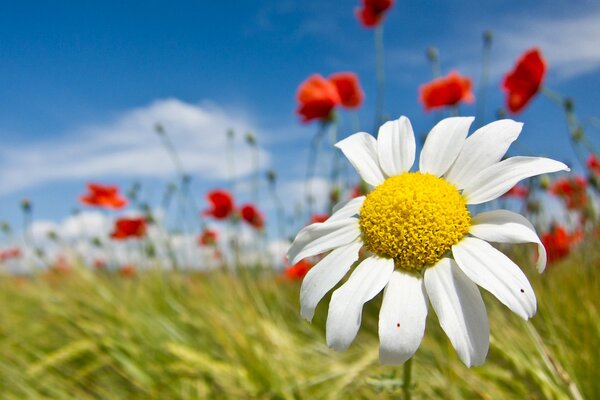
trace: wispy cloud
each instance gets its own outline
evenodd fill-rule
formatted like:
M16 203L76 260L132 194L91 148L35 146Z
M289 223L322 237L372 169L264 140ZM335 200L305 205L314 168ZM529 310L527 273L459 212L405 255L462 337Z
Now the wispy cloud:
M218 106L207 103L191 104L175 99L157 100L147 106L126 111L113 120L106 123L84 126L63 135L38 141L8 146L0 146L0 195L48 182L76 179L94 179L143 176L164 177L174 174L173 164L154 129L156 123L162 124L178 151L182 164L187 171L205 180L221 180L228 177L227 158L225 154L227 146L226 130L233 129L236 133L236 172L239 177L253 172L251 150L244 143L243 134L248 131L260 132L248 117L237 113L229 113ZM261 149L259 154L263 165L268 165L270 157L268 153Z
M529 46L536 45L540 47L548 61L551 69L560 78L566 79L594 71L600 68L600 47L597 42L600 37L600 10L596 9L570 16L557 15L552 17L528 17L514 21L497 32L498 43L501 51L515 55Z

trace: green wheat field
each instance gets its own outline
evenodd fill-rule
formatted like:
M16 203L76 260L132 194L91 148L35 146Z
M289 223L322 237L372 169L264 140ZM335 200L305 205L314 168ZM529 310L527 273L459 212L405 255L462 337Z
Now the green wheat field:
M67 273L24 278L5 275L0 280L0 399L201 399L240 398L275 399L375 399L401 396L402 368L381 366L378 360L377 317L381 294L365 306L362 326L356 341L346 353L336 353L325 346L324 331L328 297L321 303L312 324L299 318L299 283L289 282L265 269L245 267L235 272L178 273L155 269L128 279L82 267ZM526 245L518 246L511 257L523 264L538 297L538 314L526 323L485 292L485 298L491 325L491 348L484 366L468 369L461 363L431 309L423 343L413 359L414 398L481 399L600 399L599 361L600 337L600 253L593 242L586 242L566 260L550 266L544 274L535 273Z

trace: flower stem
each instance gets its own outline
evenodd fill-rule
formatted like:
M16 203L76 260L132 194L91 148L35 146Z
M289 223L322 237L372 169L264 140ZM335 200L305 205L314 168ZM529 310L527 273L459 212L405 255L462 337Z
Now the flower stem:
M316 134L312 139L311 144L308 161L307 168L307 172L305 180L305 199L307 203L308 216L312 215L313 209L312 209L314 201L314 195L312 191L312 180L314 177L317 161L318 163L318 156L320 149L320 144L323 137L326 131L327 124L325 123L320 125L319 129Z
M411 398L412 386L411 382L412 376L412 358L405 362L403 369L403 381L402 388L404 400L410 400Z
M384 118L383 114L384 106L384 92L385 82L384 59L383 25L379 24L375 29L374 35L375 47L376 79L377 83L376 102L375 125L375 131L378 129Z

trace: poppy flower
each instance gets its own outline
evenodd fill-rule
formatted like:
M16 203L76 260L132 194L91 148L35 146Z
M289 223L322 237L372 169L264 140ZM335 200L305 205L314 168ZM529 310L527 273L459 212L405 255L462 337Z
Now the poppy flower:
M313 214L311 217L310 223L321 223L326 221L330 216L329 214Z
M542 243L547 251L548 263L556 262L568 256L574 244L575 244L582 239L582 235L580 231L576 231L570 235L564 227L556 224L550 231L543 234L541 238Z
M210 216L214 218L219 220L226 219L231 215L234 210L234 204L232 195L228 192L224 190L213 190L207 194L207 199L211 204L212 208L204 211L202 215Z
M334 108L341 103L340 95L335 84L318 74L314 74L301 83L297 92L297 98L299 105L297 114L302 117L302 122L306 123L316 119L323 121L329 119Z
M334 84L338 92L342 106L352 109L358 108L362 104L364 97L364 93L360 85L358 78L355 73L345 72L332 74L329 78L330 82Z
M420 95L420 100L426 111L445 107L454 106L461 102L471 103L475 99L471 90L472 84L470 78L460 75L457 71L452 71L447 76L434 79L428 83L421 85L419 89Z
M218 236L217 232L211 229L204 229L199 236L198 240L198 244L201 246L212 246L216 244L216 241Z
M134 266L130 264L122 265L119 269L119 274L121 277L128 278L135 276L137 271L135 267L136 266Z
M241 218L253 227L257 229L262 229L264 226L264 218L262 214L253 204L247 204L242 207L240 211L241 215Z
M507 92L506 104L508 109L511 113L517 113L521 111L538 92L543 81L546 69L546 64L540 53L539 49L535 48L525 52L517 62L515 68L506 75L502 84L502 88Z
M118 193L118 186L104 185L92 183L88 183L87 186L89 192L79 197L81 203L88 206L105 208L116 209L121 209L127 205L127 200Z
M0 262L4 262L9 260L12 259L17 259L22 257L22 253L20 248L16 247L12 247L14 248L9 248L4 250L0 250Z
M102 259L95 259L93 264L95 269L100 270L102 270L106 268L106 261Z
M526 186L519 184L518 184L514 186L507 192L506 192L504 196L507 197L518 198L523 199L527 197L529 192L528 188Z
M286 268L284 272L287 279L294 281L303 279L312 267L312 264L306 260L302 260L297 263L293 265Z
M139 238L145 235L147 227L146 219L142 217L134 217L132 218L120 218L115 221L115 225L113 233L111 234L111 238L118 240L123 240L129 238Z
M600 175L600 161L596 155L594 154L593 154L588 157L587 162L587 166L590 171L594 174Z
M356 10L356 15L359 20L363 26L369 28L374 27L380 24L386 12L393 4L393 0L362 0L362 6Z
M587 182L585 178L581 176L576 176L574 177L558 179L552 183L549 189L550 193L562 199L565 203L567 209L573 210L577 209L581 210L588 204L587 187Z

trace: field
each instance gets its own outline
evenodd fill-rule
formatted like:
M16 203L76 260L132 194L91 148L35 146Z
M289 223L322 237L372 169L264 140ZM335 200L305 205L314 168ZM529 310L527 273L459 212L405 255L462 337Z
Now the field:
M3 276L0 281L0 392L3 399L149 399L258 398L269 399L324 398L386 398L390 395L401 396L402 367L382 367L378 360L377 316L381 295L367 305L358 339L345 354L327 349L324 338L326 304L321 304L312 325L300 319L298 299L299 285L261 269L247 268L235 272L189 273L150 271L128 278L81 268L67 272L56 272L29 278ZM491 323L491 348L484 366L468 369L459 360L430 308L425 338L413 360L413 398L550 399L592 399L600 397L598 353L600 346L600 280L597 273L600 255L592 243L585 243L569 258L552 266L540 276L530 266L525 269L532 282L539 302L537 315L527 324L486 293L485 299Z

